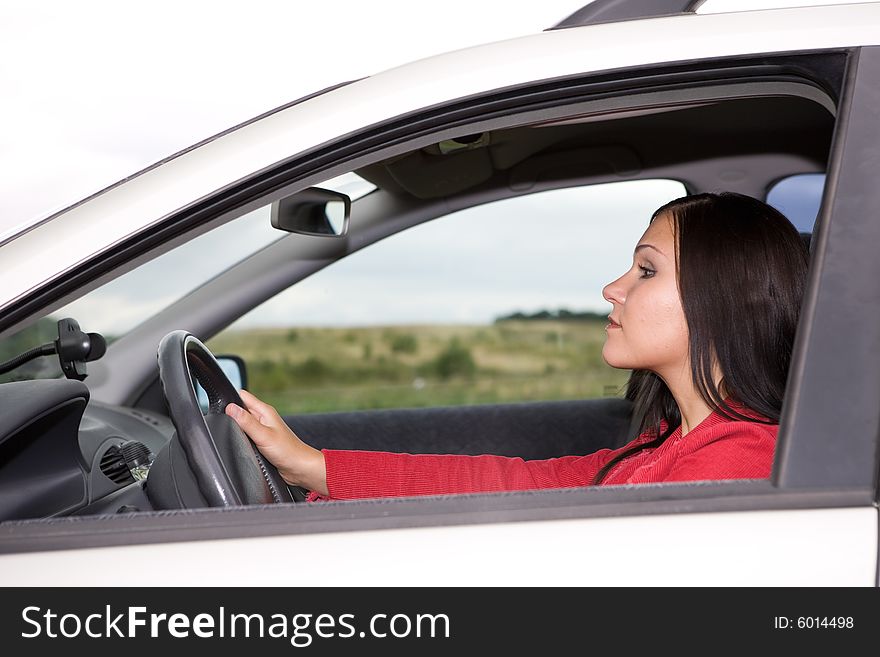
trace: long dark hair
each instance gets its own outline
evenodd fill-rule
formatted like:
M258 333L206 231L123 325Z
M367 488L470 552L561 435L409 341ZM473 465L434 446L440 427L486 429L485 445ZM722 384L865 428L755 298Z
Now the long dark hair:
M808 266L809 253L799 233L784 215L765 203L737 193L701 193L673 200L655 211L650 222L662 215L671 217L675 242L678 286L689 334L690 367L696 390L711 409L726 418L778 424ZM655 438L629 448L607 463L595 476L591 485L598 485L616 463L636 452L662 444L681 423L681 413L667 385L657 374L647 370L633 370L627 385L626 397L631 400L639 434L647 432ZM713 378L713 360L721 370L723 395ZM726 398L754 413L745 415L725 402Z

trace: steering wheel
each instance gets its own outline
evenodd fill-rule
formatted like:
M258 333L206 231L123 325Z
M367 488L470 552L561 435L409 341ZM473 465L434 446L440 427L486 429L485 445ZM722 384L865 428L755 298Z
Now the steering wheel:
M196 487L208 506L221 507L301 501L305 499L299 489L290 490L275 467L261 455L249 438L225 412L227 404L234 403L244 408L244 403L213 355L202 342L186 331L178 330L167 334L158 345L159 377L176 432L163 465L163 484L170 483L176 493L179 506L199 506L191 499L199 497L195 491L191 492L189 500L184 499L188 480L190 489ZM203 416L196 394L194 381L199 382L207 394L209 405L208 413ZM180 464L180 450L187 464Z

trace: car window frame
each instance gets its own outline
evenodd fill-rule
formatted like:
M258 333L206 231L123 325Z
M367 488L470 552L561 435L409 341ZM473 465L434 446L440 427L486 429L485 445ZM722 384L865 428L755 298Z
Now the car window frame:
M626 97L630 107L656 104L658 99L644 89L659 89L662 94L668 92L667 84L680 93L685 80L689 80L686 98L692 102L695 91L701 100L707 97L738 98L756 93L750 82L765 83L767 75L777 83L784 78L798 86L788 92L798 96L806 90L815 101L812 91L823 94L826 101L832 103L838 97L847 50L834 49L793 56L708 59L694 62L677 62L670 67L638 67L631 72L637 83L630 83L630 78L610 74L567 77L552 85L542 80L533 87L516 88L526 106L519 111L509 111L511 89L499 90L503 103L490 93L472 97L475 108L463 108L464 100L449 101L453 109L444 113L436 108L425 109L436 123L438 114L455 121L455 129L440 123L432 133L423 126L430 120L408 115L414 126L415 135L405 139L399 135L406 123L398 117L389 118L387 133L376 127L366 130L361 137L346 135L339 142L361 144L369 153L342 160L316 172L304 168L298 159L284 166L303 176L242 206L205 218L206 224L197 225L194 230L212 228L270 201L373 162L407 152L465 132L470 133L568 118L595 109L596 94L601 102L621 102L620 95ZM329 264L343 252L356 250L393 232L386 227L374 226L368 238L353 234L337 247L325 246L311 252L294 249L285 252L286 261L276 263L277 270L286 269L287 283L279 285L274 293ZM156 384L139 380L136 393L103 400L112 403L151 403L160 413L162 408L161 391ZM500 197L495 189L462 194L460 198L440 199L444 212L494 200L511 194L509 189ZM506 108L502 115L472 123L463 122L481 109L498 104ZM408 209L397 230L437 217L440 213L412 219ZM226 326L203 324L192 329L207 339ZM687 179L654 170L651 174L634 177L662 177L680 180L692 192ZM245 307L229 308L222 312L230 321L250 309ZM619 180L619 176L612 174L591 177L589 183ZM156 342L175 325L151 336ZM290 264L290 258L306 258L310 262ZM571 85L574 91L559 92L563 84ZM189 312L191 296L181 300ZM130 390L115 381L114 390ZM183 215L180 220L192 221L196 217ZM127 351L126 358L135 359L138 355ZM682 94L674 93L675 102L681 102ZM638 100L629 96L635 86ZM145 325L134 332L151 330ZM370 150L374 144L382 144L378 150ZM123 338L114 347L122 348ZM553 189L553 183L540 189ZM241 265L248 268L250 259Z

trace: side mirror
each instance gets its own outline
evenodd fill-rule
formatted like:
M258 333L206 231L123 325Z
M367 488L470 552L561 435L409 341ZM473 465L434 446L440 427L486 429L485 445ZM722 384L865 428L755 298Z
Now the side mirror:
M224 373L238 392L247 387L247 376L245 363L241 357L233 355L224 355L215 357ZM198 382L194 381L199 404L203 413L207 413L209 404L206 392Z
M309 235L341 237L347 233L352 199L343 193L316 187L311 187L274 202L271 206L271 224L274 228L295 233Z

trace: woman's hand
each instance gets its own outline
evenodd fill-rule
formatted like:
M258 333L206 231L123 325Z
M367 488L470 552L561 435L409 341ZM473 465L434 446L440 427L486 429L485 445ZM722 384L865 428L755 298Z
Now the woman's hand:
M241 397L246 406L246 410L233 403L228 404L225 411L251 439L264 457L268 459L279 471L282 477L288 484L300 486L324 496L329 495L326 480L326 468L322 452L311 447L298 438L282 419L274 408L246 391L242 390Z

